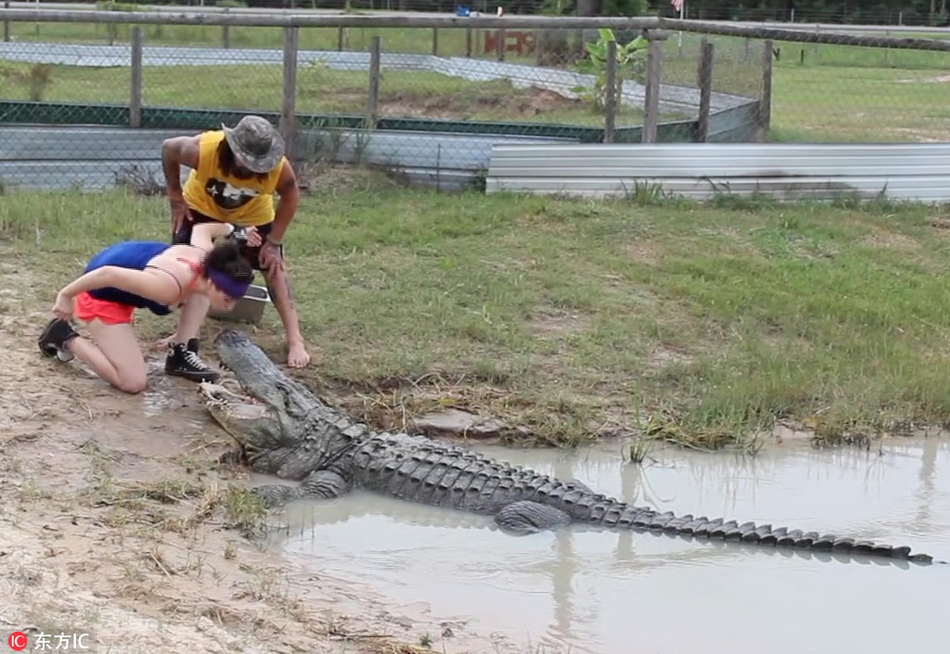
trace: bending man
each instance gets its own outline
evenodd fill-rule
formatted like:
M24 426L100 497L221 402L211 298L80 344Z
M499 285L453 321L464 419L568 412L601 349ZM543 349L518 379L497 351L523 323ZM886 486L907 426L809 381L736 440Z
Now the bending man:
M284 155L284 142L278 131L264 118L252 115L243 117L235 127L195 135L170 138L163 143L162 158L172 216L173 244L190 243L194 225L211 222L225 222L244 227L255 227L265 240L258 248L244 243L241 250L253 269L262 271L274 304L284 326L288 353L287 364L292 367L304 367L311 361L303 337L284 262L282 241L298 207L299 190L294 169ZM200 327L210 307L206 297L193 296L182 311L176 333L164 341L169 348L165 366L166 373L197 381L214 381L219 377L198 356ZM180 181L182 164L192 169L183 188ZM275 211L274 193L280 197Z
M145 390L147 380L146 365L134 329L134 310L145 307L157 315L167 315L171 309L199 296L218 310L229 310L245 293L253 278L253 271L233 239L221 239L212 246L213 239L226 235L232 227L226 223L196 227L195 245L171 245L162 242L126 241L109 246L92 257L82 275L67 285L58 293L52 312L56 317L47 324L37 342L42 353L65 362L76 357L117 389L134 394ZM87 324L91 339L81 337L69 322L73 317Z

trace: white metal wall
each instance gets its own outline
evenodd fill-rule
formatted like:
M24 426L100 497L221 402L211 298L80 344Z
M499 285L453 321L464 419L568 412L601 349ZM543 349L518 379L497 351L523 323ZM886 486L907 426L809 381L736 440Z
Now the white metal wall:
M649 186L666 194L704 200L719 194L767 194L781 200L812 198L827 199L855 193L864 198L883 196L891 199L936 202L950 201L950 143L928 143L908 144L672 143L668 144L506 144L493 146L486 187L488 193L507 191L599 197L630 196Z

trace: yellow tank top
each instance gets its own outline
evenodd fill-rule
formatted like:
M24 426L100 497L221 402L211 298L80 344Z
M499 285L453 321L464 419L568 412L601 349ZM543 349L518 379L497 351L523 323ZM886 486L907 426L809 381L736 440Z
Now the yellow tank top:
M201 135L199 142L199 160L197 169L192 169L183 188L183 196L189 207L211 218L243 226L257 226L273 222L275 215L273 195L286 159L282 157L280 164L264 178L241 179L225 174L221 169L217 154L218 146L224 138L224 131L208 131Z

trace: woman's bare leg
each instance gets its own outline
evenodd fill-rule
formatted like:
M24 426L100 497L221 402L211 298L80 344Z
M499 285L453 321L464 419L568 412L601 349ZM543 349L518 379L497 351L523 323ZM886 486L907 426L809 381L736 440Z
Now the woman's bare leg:
M67 349L102 378L121 391L133 394L139 393L145 389L147 379L145 362L133 326L128 323L109 325L96 319L87 324L93 340L80 337L73 338L64 345Z

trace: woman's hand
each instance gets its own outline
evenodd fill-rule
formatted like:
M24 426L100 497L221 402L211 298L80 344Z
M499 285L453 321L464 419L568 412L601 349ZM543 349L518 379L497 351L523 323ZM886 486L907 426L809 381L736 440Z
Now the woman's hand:
M56 301L51 312L57 317L66 320L71 320L74 310L74 297L65 295L61 291L57 296Z
M245 236L248 246L253 247L258 247L262 245L263 239L256 227L253 226L245 228Z

